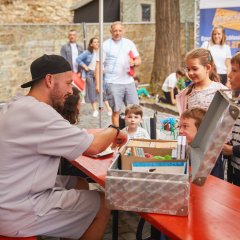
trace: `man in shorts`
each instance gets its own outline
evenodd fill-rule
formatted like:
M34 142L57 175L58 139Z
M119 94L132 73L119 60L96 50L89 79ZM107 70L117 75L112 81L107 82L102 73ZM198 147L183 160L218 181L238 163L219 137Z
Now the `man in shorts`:
M95 191L68 189L56 183L60 158L63 157L71 161L75 159L82 154L96 154L106 149L112 142L114 146L122 146L126 141L128 136L112 125L94 135L88 134L86 130L82 130L66 121L58 112L62 110L65 100L72 91L72 72L70 64L62 57L57 55L44 55L31 63L32 80L23 84L22 88L31 88L26 96L17 94L9 103L5 105L0 118L0 150L1 154L0 163L0 235L12 237L25 237L35 235L42 235L56 237L93 240L102 239L109 216L109 211L105 206L103 193Z
M132 41L123 37L123 27L121 22L114 22L111 26L111 30L110 30L112 37L103 42L103 51L104 77L104 81L106 85L106 93L108 98L109 104L113 110L112 119L112 123L117 126L119 126L119 116L123 103L127 106L129 104L139 104L139 101L136 88L133 77L133 73L134 67L141 65L141 60L139 54L135 45Z

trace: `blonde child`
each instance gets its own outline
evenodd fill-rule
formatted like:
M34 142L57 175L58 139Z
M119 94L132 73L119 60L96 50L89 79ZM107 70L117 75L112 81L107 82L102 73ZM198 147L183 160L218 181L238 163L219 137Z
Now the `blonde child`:
M129 139L136 139L134 138L143 139L150 139L150 137L147 131L143 128L139 126L141 121L142 121L143 113L141 106L135 104L127 107L126 106L125 115L125 122L127 127L126 127L122 130L127 133Z
M209 50L200 48L197 48L187 53L185 60L186 66L186 75L193 82L189 86L176 96L177 102L177 107L180 114L185 110L194 108L199 107L207 110L217 90L222 89L228 89L224 85L220 83L219 77L216 71L216 67L211 54Z

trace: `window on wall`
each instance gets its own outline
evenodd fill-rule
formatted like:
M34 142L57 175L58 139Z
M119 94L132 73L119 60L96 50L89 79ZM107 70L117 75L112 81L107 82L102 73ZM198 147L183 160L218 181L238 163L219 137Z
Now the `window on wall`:
M141 4L142 12L142 21L146 22L147 21L149 22L151 19L151 5L149 4Z

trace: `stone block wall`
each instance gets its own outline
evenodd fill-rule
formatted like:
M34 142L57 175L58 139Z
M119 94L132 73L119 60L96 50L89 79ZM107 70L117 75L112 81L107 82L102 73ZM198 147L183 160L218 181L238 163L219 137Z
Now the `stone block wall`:
M6 101L17 92L24 92L19 86L31 78L29 67L32 61L43 54L60 54L60 49L63 44L67 42L67 35L69 30L73 28L78 31L78 40L83 42L83 27L81 24L69 25L4 25L0 26L0 101ZM142 61L141 66L136 69L136 73L140 78L142 83L150 82L151 73L153 64L153 60L155 41L155 24L147 23L145 24L125 24L125 37L126 37L134 41L139 51ZM99 37L99 24L86 24L86 32L87 44L91 37L95 36ZM181 42L181 46L180 46L183 58L185 54L185 40L184 25L182 25ZM110 24L104 24L104 40L110 36ZM191 49L193 46L193 24L188 27L190 27L190 41Z
M0 0L0 24L6 24L29 23L38 23L45 24L43 23L60 24L65 24L73 22L73 12L69 10L74 0L49 0L51 1L45 0L39 0L35 1L31 0Z
M32 61L38 57L46 53L49 54L60 54L60 49L63 44L67 42L67 34L69 30L73 28L78 31L78 38L81 42L83 38L82 24L77 25L4 25L0 26L0 73L1 71L0 80L0 101L6 101L17 92L24 92L19 86L31 78L29 67ZM133 40L136 44L142 58L143 64L137 71L142 77L143 81L147 81L151 72L154 43L154 37L155 25L151 24L141 25L142 24L132 25L130 24L125 27L125 36ZM87 24L86 28L87 30L87 43L92 36L99 36L99 25ZM110 36L109 30L111 26L106 24L104 27L104 39Z
M155 22L155 0L133 0L135 1L129 0L123 0L125 1L121 1L121 20L124 22L141 22L142 20L142 13L141 4L147 4L151 5L151 21L149 22Z
M73 24L73 11L69 10L77 2L74 0L67 0L63 1L59 0L40 0L36 1L30 0L0 0L0 101L6 101L18 91L22 92L23 90L19 88L21 84L31 78L29 67L33 60L45 53L50 54L59 54L61 46L67 42L67 34L69 30L73 28L77 30L79 34L79 41L83 41L83 29L82 24ZM125 36L135 42L139 51L142 61L142 65L135 70L143 83L150 81L152 68L155 43L155 26L154 22L155 12L155 0L121 0L121 18L123 22L135 22L135 24L125 23ZM183 59L186 51L193 48L193 23L189 23L187 30L183 22L191 22L193 18L193 12L194 0L180 0L181 22L181 44L180 46ZM151 23L138 23L141 19L141 4L151 4L152 8ZM86 29L87 43L92 36L99 36L99 24L86 24ZM110 36L109 29L109 24L104 24L104 39Z

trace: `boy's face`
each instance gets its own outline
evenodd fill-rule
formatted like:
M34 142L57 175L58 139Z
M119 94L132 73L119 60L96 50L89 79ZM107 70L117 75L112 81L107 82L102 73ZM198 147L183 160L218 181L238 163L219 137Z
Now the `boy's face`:
M231 66L231 71L228 76L229 76L230 80L231 88L233 90L240 90L240 68L238 63L232 63Z
M189 145L192 142L197 132L197 129L195 125L195 120L191 118L180 118L179 127L179 135L186 136L187 142Z
M135 128L140 124L141 120L142 120L141 115L137 115L133 113L130 113L126 115L125 118L125 122L127 126L131 128Z

